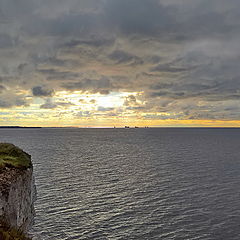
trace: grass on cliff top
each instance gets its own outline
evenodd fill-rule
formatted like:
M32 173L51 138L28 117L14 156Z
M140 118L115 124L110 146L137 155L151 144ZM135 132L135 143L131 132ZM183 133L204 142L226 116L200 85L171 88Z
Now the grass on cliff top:
M13 228L9 227L8 227L5 225L1 225L0 228L0 240L32 240L24 235L24 234L17 230Z
M23 234L18 232L18 231L14 229L10 229L4 230L5 229L0 229L0 239L3 240L31 240L31 239L27 237Z
M31 167L31 159L30 155L29 155L19 148L12 144L6 143L0 143L0 168L8 167L21 168L19 169L25 168L23 169Z

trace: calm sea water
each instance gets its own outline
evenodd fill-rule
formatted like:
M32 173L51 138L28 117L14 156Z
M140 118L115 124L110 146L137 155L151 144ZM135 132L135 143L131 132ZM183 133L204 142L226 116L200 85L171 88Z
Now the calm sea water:
M34 166L38 197L35 207L37 215L33 231L44 240L54 240L109 239L113 240L134 239L139 240L144 239L211 240L240 240L240 129L149 129L0 129L0 141L9 142L16 144L31 154Z

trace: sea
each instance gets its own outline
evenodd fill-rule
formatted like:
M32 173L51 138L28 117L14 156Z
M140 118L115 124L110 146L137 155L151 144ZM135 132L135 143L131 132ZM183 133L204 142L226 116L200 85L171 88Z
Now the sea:
M148 240L160 240L240 240L240 129L234 128L157 128L101 129L61 128L46 128L36 129L24 128L22 129L0 129L0 142L10 142L22 148L32 156L35 179L38 195L35 205L36 212L35 223L32 230L37 239L48 240Z

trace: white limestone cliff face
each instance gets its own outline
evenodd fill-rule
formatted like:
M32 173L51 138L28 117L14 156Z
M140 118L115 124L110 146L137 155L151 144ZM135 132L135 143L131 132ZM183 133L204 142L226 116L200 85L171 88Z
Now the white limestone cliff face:
M25 233L30 229L34 221L34 217L35 213L34 208L34 202L36 199L36 189L34 181L33 171L32 167L26 169L6 168L0 172L0 219L4 222L13 227Z

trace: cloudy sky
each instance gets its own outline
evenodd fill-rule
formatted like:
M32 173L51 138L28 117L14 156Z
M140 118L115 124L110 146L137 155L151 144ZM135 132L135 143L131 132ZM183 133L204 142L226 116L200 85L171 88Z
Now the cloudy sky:
M106 127L130 125L131 126L240 126L240 4L240 0L70 0L0 0L0 125Z

